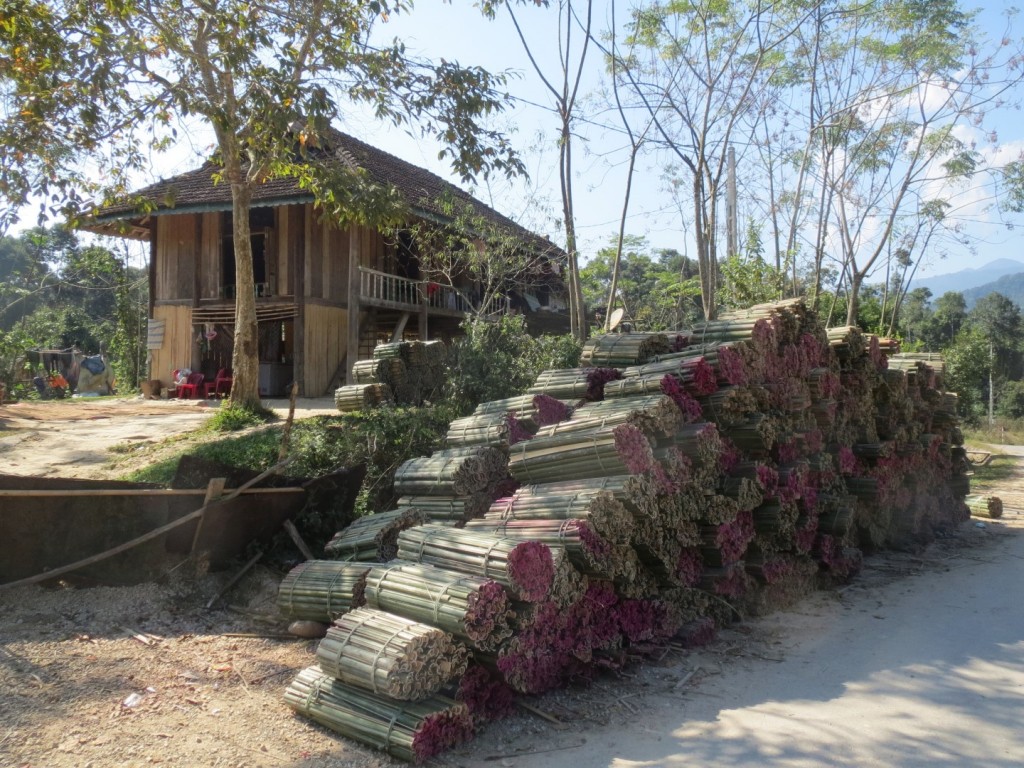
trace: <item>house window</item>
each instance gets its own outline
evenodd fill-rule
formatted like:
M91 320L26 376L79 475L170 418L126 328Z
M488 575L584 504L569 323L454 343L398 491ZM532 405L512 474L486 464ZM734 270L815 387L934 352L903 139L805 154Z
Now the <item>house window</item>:
M267 296L271 294L268 280L267 257L269 235L274 223L274 213L272 208L258 208L250 210L250 238L253 260L253 271L255 287L257 297ZM221 273L222 277L221 294L224 298L234 298L236 294L236 265L235 260L232 215L225 212L222 227L223 236L221 251Z

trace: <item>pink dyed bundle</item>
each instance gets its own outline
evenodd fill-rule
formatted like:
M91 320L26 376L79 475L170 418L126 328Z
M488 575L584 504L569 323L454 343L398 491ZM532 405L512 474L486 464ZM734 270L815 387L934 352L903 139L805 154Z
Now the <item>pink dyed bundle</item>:
M417 762L422 762L472 738L474 731L472 719L467 713L451 711L443 711L426 718L413 736L412 747Z
M661 381L661 391L673 400L683 413L684 423L691 423L702 420L703 416L701 407L697 400L684 390L676 377L667 373Z
M717 631L714 620L705 616L685 624L677 634L683 646L687 648L696 648L703 647L711 643L715 638Z
M733 347L720 347L717 352L718 356L718 374L725 383L732 385L739 385L746 384L748 380L746 366L741 355Z
M587 370L587 399L591 401L600 401L604 399L604 385L609 382L618 380L624 377L622 373L618 368L593 368Z
M689 587L695 587L700 581L704 567L699 547L687 547L682 549L676 565L675 574L682 585Z
M515 547L508 555L507 573L510 580L515 586L515 590L522 599L533 602L543 600L550 590L554 574L554 567L550 548L545 544L534 541L525 541Z
M507 416L506 420L507 428L507 441L510 446L529 439L533 437L534 432L525 427L522 423L511 411Z
M654 464L654 455L650 442L640 429L630 424L621 424L613 429L614 440L617 452L627 470L631 474L641 474L651 469Z
M569 406L557 399L545 394L538 394L533 399L533 403L535 410L535 416L538 426L543 427L563 421L571 416L572 410Z
M515 712L516 693L499 677L481 665L474 663L469 666L459 683L456 699L464 703L475 722L480 723L504 718Z

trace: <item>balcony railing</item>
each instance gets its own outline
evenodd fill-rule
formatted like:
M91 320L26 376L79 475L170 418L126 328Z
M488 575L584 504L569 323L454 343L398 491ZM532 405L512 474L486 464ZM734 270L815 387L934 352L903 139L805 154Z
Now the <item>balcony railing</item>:
M360 298L368 303L417 311L425 301L428 308L440 312L449 312L455 314L476 313L474 307L453 287L430 281L414 280L360 267ZM509 297L496 297L489 301L484 314L488 315L507 314L510 309Z

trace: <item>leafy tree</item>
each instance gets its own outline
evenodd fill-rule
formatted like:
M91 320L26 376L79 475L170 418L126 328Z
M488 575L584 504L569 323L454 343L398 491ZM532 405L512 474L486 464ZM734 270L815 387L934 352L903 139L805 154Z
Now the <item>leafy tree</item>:
M967 320L970 327L978 332L985 340L986 348L991 349L993 357L992 366L994 376L1000 380L1019 378L1024 371L1021 370L1021 349L1020 336L1022 325L1022 319L1019 307L1000 293L992 292L978 301L968 315Z
M941 349L953 341L965 323L967 316L966 302L962 293L949 291L936 299L934 306L934 325L929 334L929 348L935 350Z
M215 134L215 177L230 186L237 283L232 398L241 405L258 406L257 330L248 214L254 188L270 177L293 177L312 192L326 213L338 222L386 222L396 215L388 190L377 189L345 164L306 163L324 128L337 116L341 98L367 104L380 119L398 123L414 120L446 143L443 153L465 179L495 170L514 174L522 168L501 136L485 129L480 118L503 108L502 77L451 62L430 63L413 60L398 40L383 48L369 45L367 35L374 22L411 10L411 0L224 0L217 3L179 0L114 3L103 0L9 0L0 27L0 85L7 105L0 127L0 193L17 207L36 195L44 201L42 215L63 215L74 221L87 209L83 197L103 193L102 202L124 192L133 173L148 166L151 153L175 142L178 126L198 119ZM89 180L107 177L113 182L103 190Z
M958 394L961 413L969 419L976 419L983 413L985 405L990 356L987 341L977 329L965 328L958 333L952 344L943 351L946 369L945 374L945 381L947 389Z
M461 416L470 413L479 403L510 397L524 393L534 382L542 370L553 367L573 367L577 365L582 347L573 337L550 337L541 341L530 336L523 317L505 315L492 322L473 318L465 320L462 325L464 336L456 341L449 353L449 368L446 386L446 400Z
M700 309L699 300L700 295L696 264L672 249L652 254L645 238L627 235L623 240L624 248L619 258L617 243L603 248L581 271L581 279L588 304L603 306L612 281L616 259L619 261L617 294L619 303L625 311L625 317L640 328L648 330L676 329L692 321Z
M999 394L999 399L998 412L1000 416L1012 419L1024 419L1024 381L1010 381L1005 384Z

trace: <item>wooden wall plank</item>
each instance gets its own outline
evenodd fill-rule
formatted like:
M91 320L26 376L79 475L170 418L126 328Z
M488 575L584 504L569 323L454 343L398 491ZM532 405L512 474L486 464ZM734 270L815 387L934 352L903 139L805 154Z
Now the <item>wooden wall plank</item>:
M324 395L328 386L344 355L348 332L347 312L342 308L317 304L307 304L305 308L304 329L304 352L305 362L303 375L302 390L306 397L315 397Z
M201 230L202 234L199 258L200 270L199 278L201 299L218 299L221 282L221 214L216 212L202 214Z
M191 319L192 308L187 305L157 305L153 311L153 320L164 320L165 326L163 346L159 349L153 350L150 367L150 378L160 380L165 387L171 385L171 373L173 369L185 367L194 367L196 362L193 358L194 352Z

